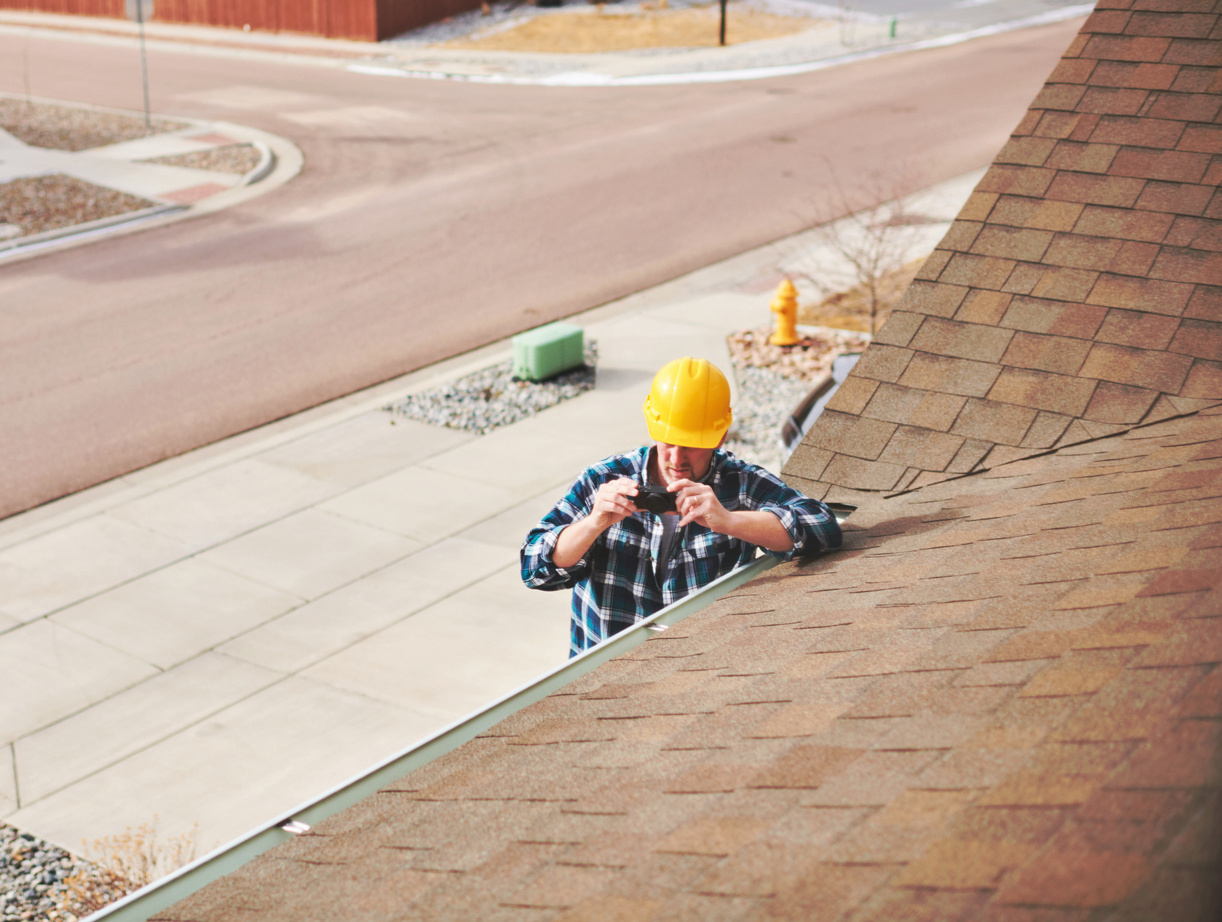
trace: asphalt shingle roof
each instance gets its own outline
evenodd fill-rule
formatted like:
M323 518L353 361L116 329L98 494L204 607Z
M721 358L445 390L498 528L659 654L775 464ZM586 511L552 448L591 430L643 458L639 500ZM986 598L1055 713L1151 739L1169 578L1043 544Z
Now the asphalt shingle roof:
M813 493L858 502L841 553L781 566L155 917L162 920L638 920L803 919L1028 922L1218 918L1222 882L1222 265L1218 256L1222 34L1216 2L1103 0L901 304L787 467L787 478Z
M890 492L919 486L1208 406L1222 399L1222 130L1222 36L1218 4L1201 0L1102 0L879 335L785 469L788 480L815 496L835 495L835 488Z
M1204 903L1217 883L1222 694L1222 408L1215 408L864 506L851 521L846 550L832 558L781 567L649 641L158 916L164 920L455 919L1032 919L1145 918L1208 919Z

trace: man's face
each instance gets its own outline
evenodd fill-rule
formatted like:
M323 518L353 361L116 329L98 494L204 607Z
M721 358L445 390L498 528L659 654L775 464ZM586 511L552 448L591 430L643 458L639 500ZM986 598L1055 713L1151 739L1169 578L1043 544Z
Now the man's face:
M658 469L661 481L666 487L677 480L686 479L699 482L708 472L715 449L703 449L672 445L656 441Z

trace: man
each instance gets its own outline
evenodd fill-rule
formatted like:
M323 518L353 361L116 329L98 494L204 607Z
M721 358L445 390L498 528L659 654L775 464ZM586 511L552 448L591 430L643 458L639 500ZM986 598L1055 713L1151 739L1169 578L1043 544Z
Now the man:
M564 498L530 531L521 550L522 578L527 587L548 590L573 588L570 656L574 656L753 559L758 549L784 560L841 546L841 531L828 507L794 490L763 468L743 462L721 448L732 419L729 384L722 372L705 360L685 358L667 364L655 377L643 407L653 445L595 463L581 475ZM644 487L660 487L674 497L675 511L655 514L637 506L633 499L646 503Z

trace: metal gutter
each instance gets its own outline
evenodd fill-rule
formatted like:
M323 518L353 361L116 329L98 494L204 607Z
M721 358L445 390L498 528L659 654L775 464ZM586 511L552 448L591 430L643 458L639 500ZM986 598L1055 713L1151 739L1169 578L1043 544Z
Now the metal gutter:
M115 922L143 922L162 910L182 900L314 824L362 800L411 771L455 749L512 714L558 690L607 661L643 643L652 634L678 622L776 565L777 559L763 555L565 663L558 668L377 765L362 774L276 818L213 852L87 917L86 922L106 919ZM840 521L853 507L833 507Z

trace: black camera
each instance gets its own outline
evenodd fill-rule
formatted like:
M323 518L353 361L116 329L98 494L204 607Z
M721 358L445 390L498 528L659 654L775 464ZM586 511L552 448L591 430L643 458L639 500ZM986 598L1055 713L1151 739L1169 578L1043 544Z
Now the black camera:
M640 509L649 511L658 514L677 511L676 500L676 494L668 491L662 487L643 486L638 486L638 494L631 498L634 504Z

